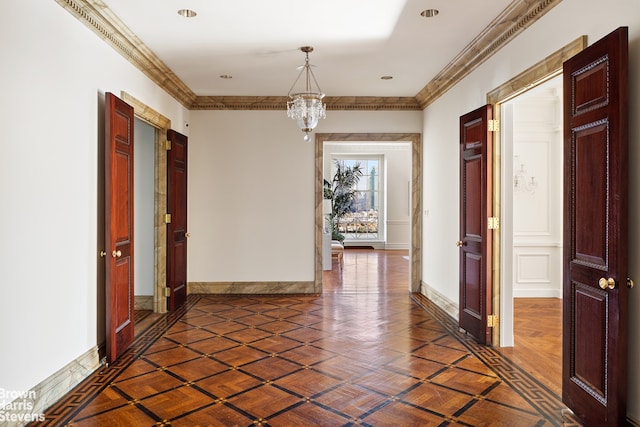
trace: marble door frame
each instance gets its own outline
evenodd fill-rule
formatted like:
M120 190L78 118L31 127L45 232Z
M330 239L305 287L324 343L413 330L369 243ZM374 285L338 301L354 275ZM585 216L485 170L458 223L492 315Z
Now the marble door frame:
M315 140L315 267L314 292L322 293L322 246L323 218L323 164L324 142L370 142L374 143L405 142L411 143L412 168L411 191L411 223L410 246L410 265L409 292L419 292L421 279L422 243L422 159L422 147L421 134L417 133L317 133Z

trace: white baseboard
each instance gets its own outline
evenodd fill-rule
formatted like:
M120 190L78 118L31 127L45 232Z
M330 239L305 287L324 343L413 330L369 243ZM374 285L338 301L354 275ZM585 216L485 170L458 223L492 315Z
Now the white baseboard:
M345 247L372 247L377 250L409 250L409 245L406 243L387 243L383 241L349 241L345 243Z
M640 421L628 415L627 420L632 427L640 427Z
M562 298L562 290L535 289L519 289L521 290L513 289L513 297L516 298Z
M388 250L408 250L409 248L408 244L404 243L389 243L385 244L385 249Z
M385 242L381 241L349 241L344 243L345 248L372 247L373 249L380 250L384 250L385 248Z

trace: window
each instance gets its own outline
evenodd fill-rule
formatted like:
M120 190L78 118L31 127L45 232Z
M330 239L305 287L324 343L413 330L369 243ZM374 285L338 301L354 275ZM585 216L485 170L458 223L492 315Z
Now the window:
M345 242L368 241L382 241L384 234L382 229L383 219L383 196L381 183L384 160L383 156L376 156L358 155L356 156L336 156L334 160L340 162L342 166L349 167L359 164L363 173L359 180L356 188L357 192L356 201L351 212L338 220L338 231L345 236ZM335 172L335 163L332 167L332 176Z

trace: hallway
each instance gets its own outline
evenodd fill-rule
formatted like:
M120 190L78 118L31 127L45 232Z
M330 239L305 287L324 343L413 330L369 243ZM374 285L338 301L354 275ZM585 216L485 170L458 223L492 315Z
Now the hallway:
M379 251L347 249L344 256L344 267L323 273L324 293L319 296L243 296L191 295L183 308L160 319L136 338L131 348L115 363L95 373L46 412L46 421L40 425L105 426L474 426L488 425L531 426L562 425L562 405L557 395L493 348L477 345L458 330L456 322L424 297L408 293L408 262L404 251Z

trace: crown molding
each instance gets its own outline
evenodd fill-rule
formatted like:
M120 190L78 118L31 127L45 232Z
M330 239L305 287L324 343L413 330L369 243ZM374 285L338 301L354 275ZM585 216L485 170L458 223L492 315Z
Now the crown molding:
M453 87L517 36L555 6L563 0L515 0L497 17L420 91L416 96L421 108L425 108Z
M352 97L345 96L341 97L327 97L325 102L328 110L343 110L394 111L413 111L422 110L415 97Z
M422 110L453 87L472 71L547 12L563 0L515 0L495 19L414 97L369 97L349 96L324 98L328 110L359 111L409 111ZM186 108L192 110L285 110L287 97L231 96L198 96L165 64L100 0L55 0L63 7L90 29Z
M193 110L286 110L289 98L285 96L257 96L253 97L243 96L197 96L195 101L190 108ZM326 97L324 100L327 110L341 110L345 111L352 110L383 111L413 111L422 110L416 99L412 97Z
M134 34L101 0L55 0L58 3L93 31L126 59L162 88L170 95L187 108L191 106L196 97L195 93Z

